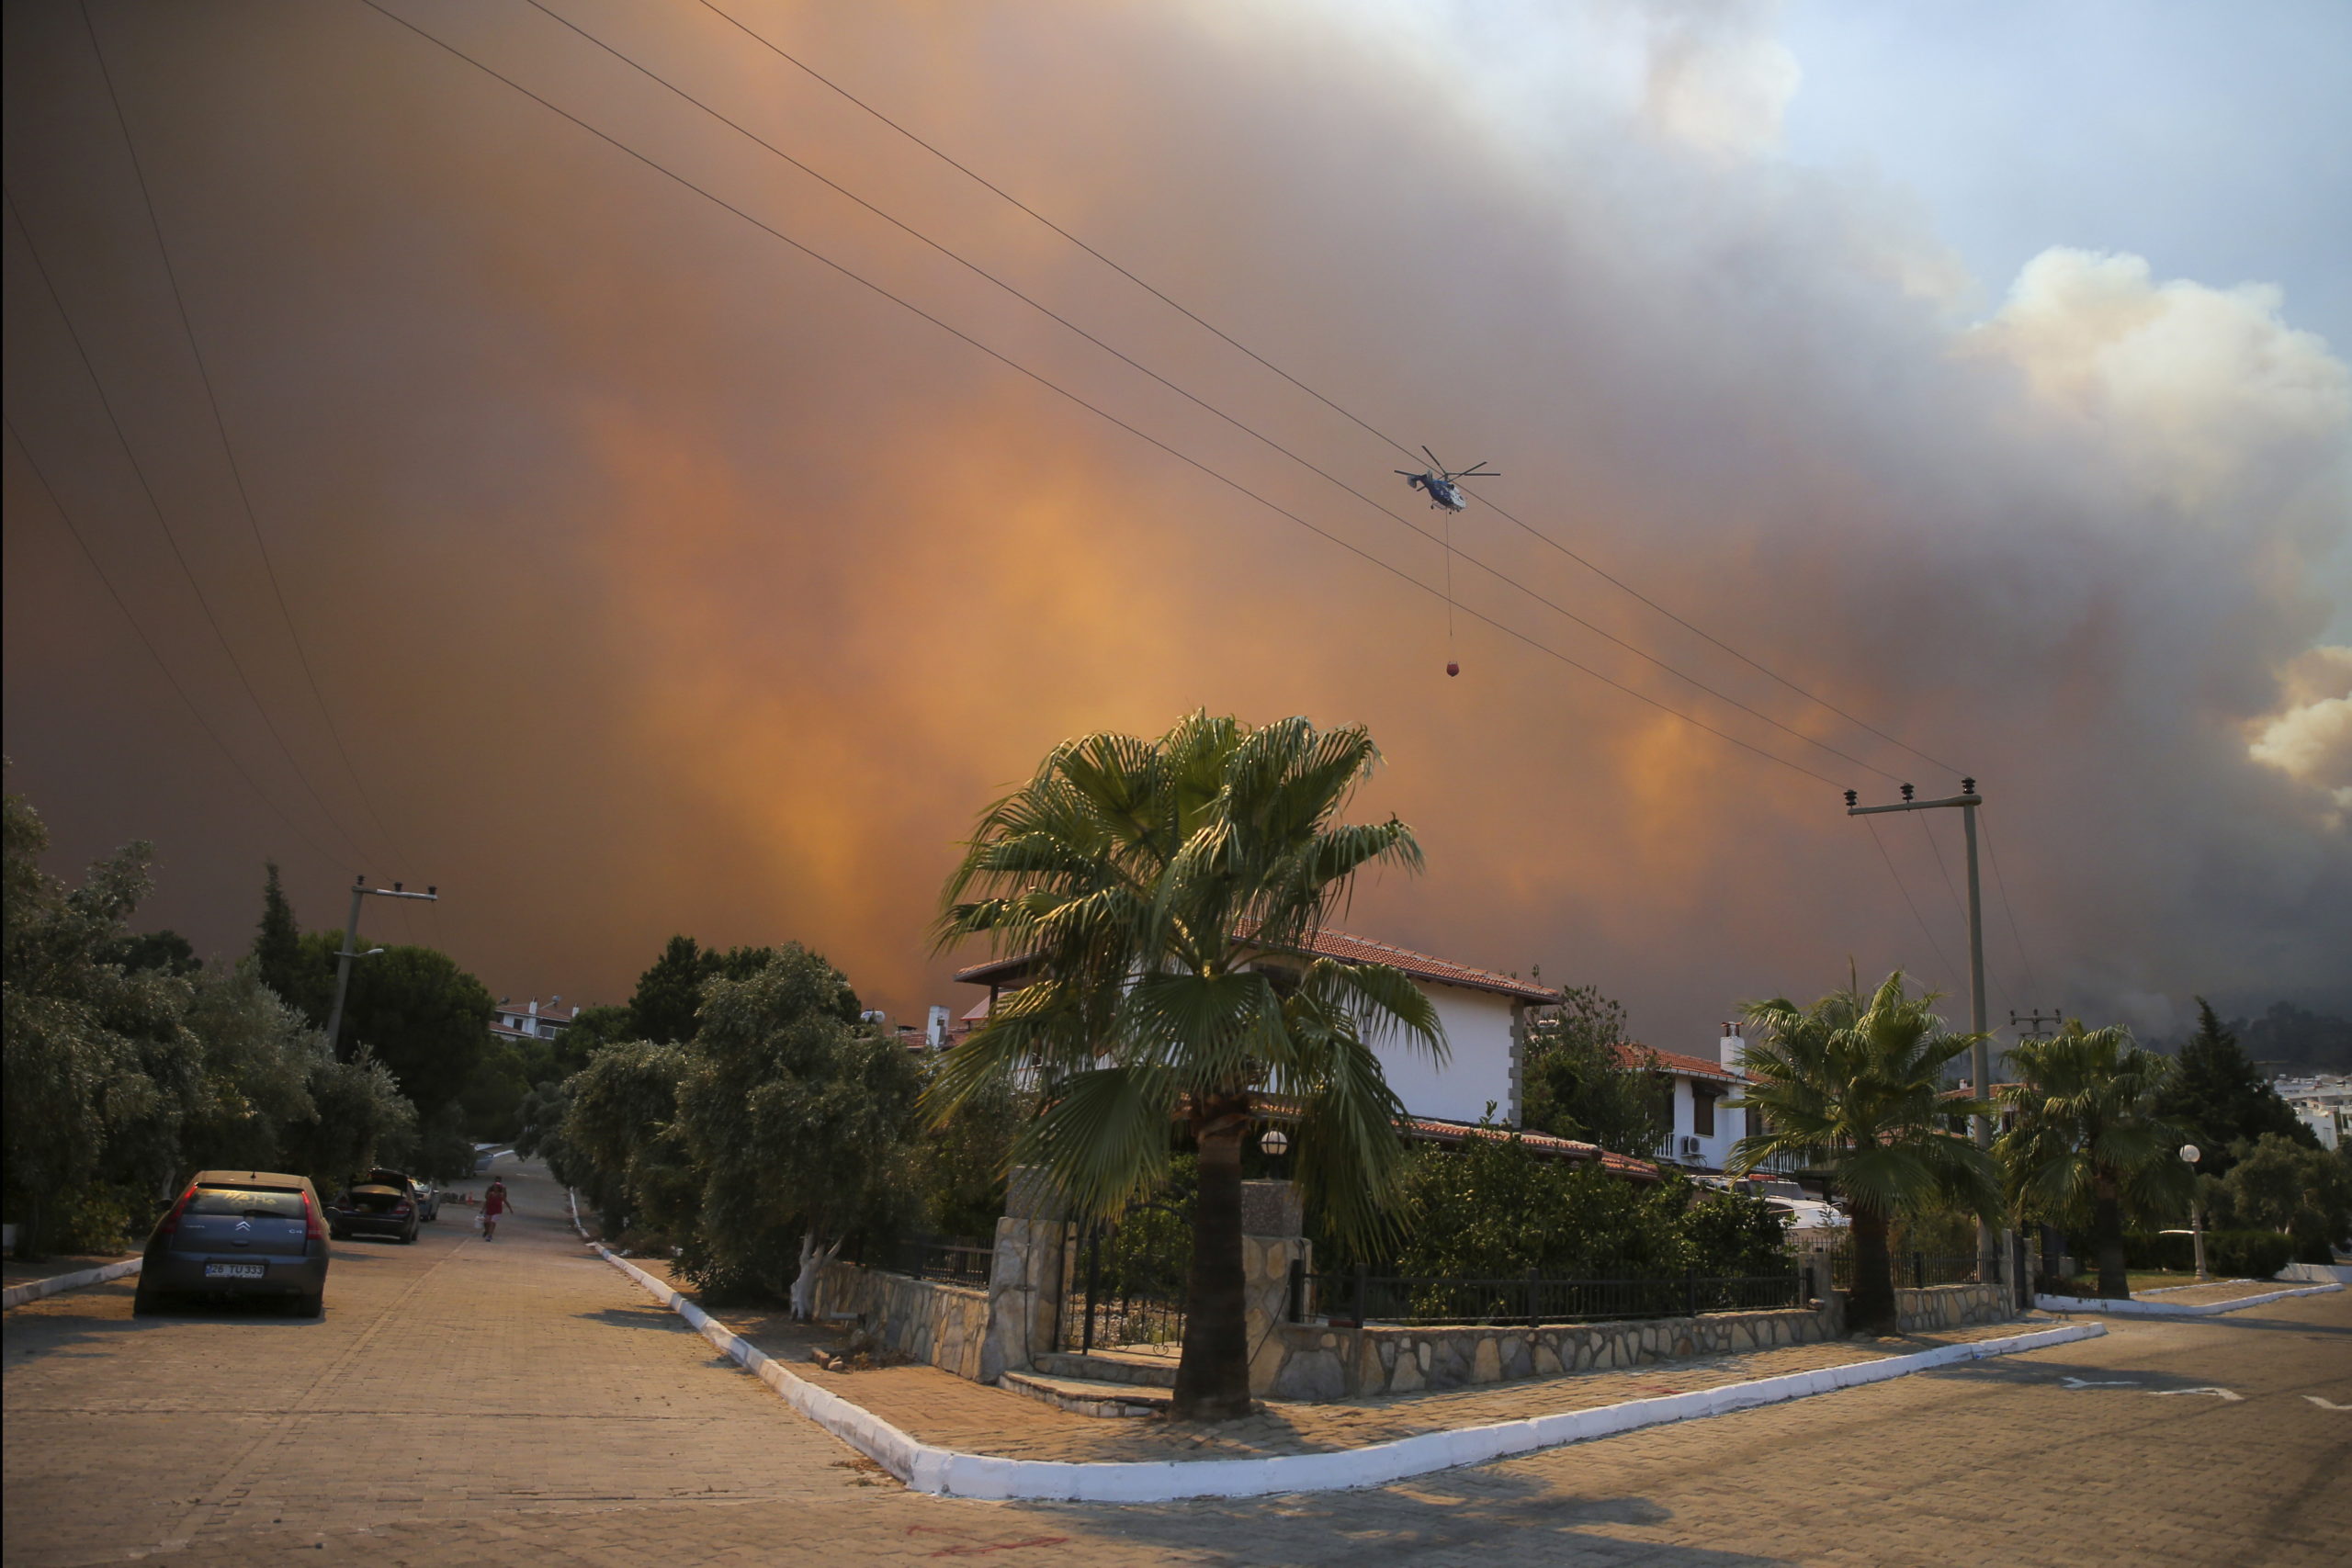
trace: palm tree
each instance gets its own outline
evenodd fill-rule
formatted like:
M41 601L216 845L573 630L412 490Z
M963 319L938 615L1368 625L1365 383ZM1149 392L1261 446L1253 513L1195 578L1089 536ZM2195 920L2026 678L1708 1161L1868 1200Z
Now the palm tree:
M2194 1174L2177 1156L2188 1134L2156 1113L2156 1101L2172 1078L2173 1061L2139 1047L2120 1025L2089 1031L2075 1020L2049 1040L2022 1042L2008 1054L2011 1068L2020 1081L2003 1089L2002 1102L2013 1114L2013 1125L1996 1143L2010 1201L2020 1213L2063 1222L2088 1213L2098 1249L2100 1296L2119 1300L2130 1295L2122 1230L2127 1215L2155 1216L2178 1213L2189 1198Z
M1888 1240L1890 1223L1898 1211L1932 1200L1952 1201L1987 1215L1997 1208L1998 1189L1989 1157L1951 1127L1953 1118L1984 1111L1984 1102L1949 1098L1943 1080L1944 1066L1973 1046L1976 1035L1947 1032L1931 1009L1933 995L1906 996L1905 976L1896 970L1867 998L1852 986L1804 1009L1782 998L1747 1005L1745 1014L1760 1028L1745 1058L1750 1082L1731 1106L1752 1107L1765 1117L1765 1130L1742 1138L1733 1150L1729 1173L1742 1176L1774 1156L1793 1156L1828 1172L1851 1212L1855 1277L1848 1310L1851 1325L1875 1333L1893 1333L1899 1325Z
M1156 739L1096 733L1057 746L1026 786L987 808L945 892L941 942L983 935L1001 953L1031 955L1035 981L1008 997L949 1058L926 1100L938 1117L1016 1071L1035 1073L1046 1108L1023 1131L1013 1157L1043 1165L1083 1214L1110 1215L1161 1181L1181 1132L1198 1150L1193 1258L1173 1414L1183 1419L1225 1419L1250 1412L1239 1185L1242 1145L1273 1095L1297 1114L1297 1175L1328 1222L1345 1236L1371 1236L1397 1177L1401 1108L1371 1047L1392 1036L1444 1059L1444 1035L1430 1001L1396 970L1313 956L1313 937L1360 867L1379 862L1419 870L1419 847L1404 823L1345 824L1337 818L1379 755L1361 727L1319 731L1301 717L1253 728L1197 712Z

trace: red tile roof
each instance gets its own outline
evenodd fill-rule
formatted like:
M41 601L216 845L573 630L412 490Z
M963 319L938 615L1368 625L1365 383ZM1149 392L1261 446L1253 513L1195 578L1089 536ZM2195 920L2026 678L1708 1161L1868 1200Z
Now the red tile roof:
M1616 1047L1620 1065L1630 1069L1644 1068L1673 1074L1725 1082L1744 1082L1743 1078L1725 1068L1719 1061L1660 1050L1635 1043L1622 1043Z
M1660 1168L1649 1162L1607 1150L1589 1143L1524 1129L1408 1115L1397 1127L1408 1139L1453 1147L1474 1138L1500 1140L1516 1136L1526 1147L1542 1156L1581 1162L1598 1162L1604 1170L1636 1180L1657 1180ZM1260 1116L1279 1121L1295 1121L1300 1110L1299 1100L1286 1096L1261 1093L1255 1096L1255 1110Z
M1598 1161L1605 1170L1634 1179L1657 1179L1659 1168L1652 1163L1602 1149L1595 1145L1533 1131L1517 1130L1515 1135L1531 1150L1549 1156L1581 1161ZM1507 1138L1514 1135L1514 1130L1431 1118L1412 1117L1401 1125L1406 1136L1452 1146L1475 1137Z
M1316 933L1309 946L1315 953L1346 962L1378 964L1431 982L1491 992L1540 1005L1557 1004L1561 998L1559 991L1512 976L1458 964L1387 943L1325 928ZM1034 960L1025 953L959 969L955 979L976 984L991 984L1023 976Z

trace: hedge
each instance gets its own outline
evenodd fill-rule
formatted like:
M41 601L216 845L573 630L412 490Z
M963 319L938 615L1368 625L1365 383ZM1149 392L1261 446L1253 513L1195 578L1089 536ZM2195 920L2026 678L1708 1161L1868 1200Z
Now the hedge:
M2294 1258L2296 1240L2282 1233L2256 1230L2207 1231L2205 1237L2208 1271L2217 1276L2268 1280ZM2187 1233L2137 1233L2125 1234L2126 1266L2131 1269L2189 1271L2195 1269L2194 1235ZM2095 1239L2085 1234L2069 1234L2069 1252L2079 1260L2086 1273L2097 1268L2098 1251Z

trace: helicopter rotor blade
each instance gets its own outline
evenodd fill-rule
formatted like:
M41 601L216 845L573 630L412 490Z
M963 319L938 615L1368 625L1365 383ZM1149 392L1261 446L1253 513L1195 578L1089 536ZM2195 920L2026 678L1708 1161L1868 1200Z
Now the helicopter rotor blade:
M1445 471L1442 463L1425 444L1421 448L1429 458L1435 471L1442 473Z

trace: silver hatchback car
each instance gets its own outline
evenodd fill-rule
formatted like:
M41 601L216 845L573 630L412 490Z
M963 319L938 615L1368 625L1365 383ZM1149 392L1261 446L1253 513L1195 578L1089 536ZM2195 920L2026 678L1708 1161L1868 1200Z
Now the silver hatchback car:
M299 1175L245 1170L207 1170L197 1173L176 1202L158 1222L147 1244L135 1292L134 1313L150 1314L174 1294L273 1298L298 1315L315 1316L323 1312L323 1292L330 1258L328 1233L316 1192L309 1179Z

